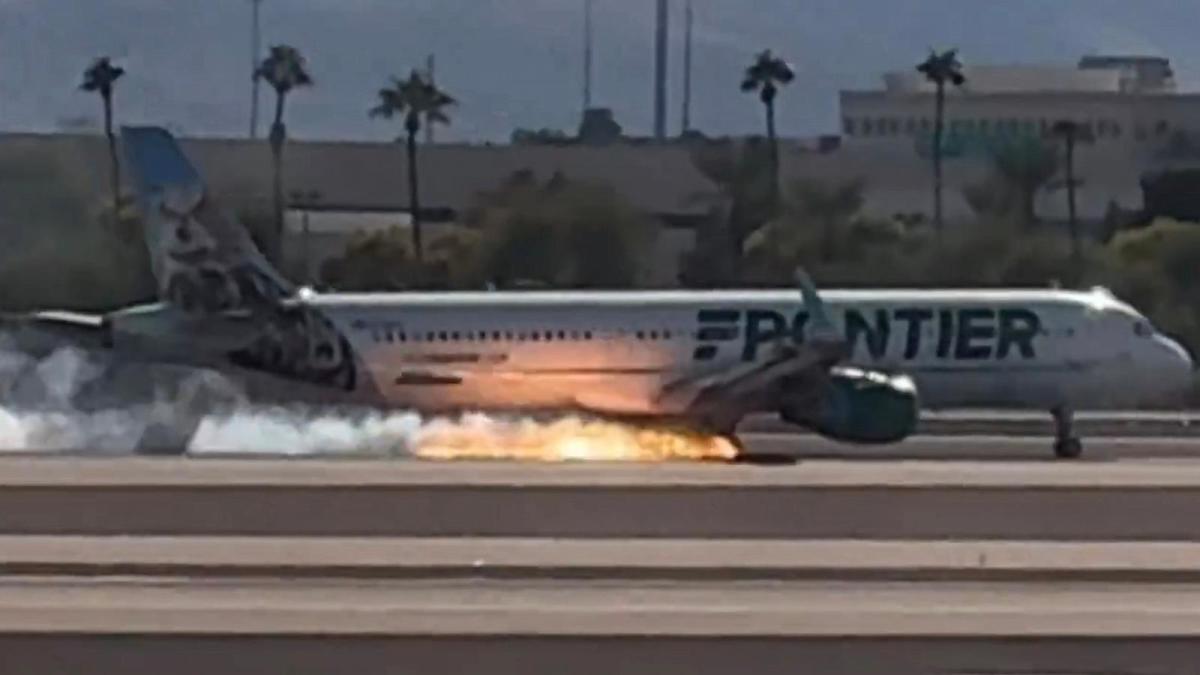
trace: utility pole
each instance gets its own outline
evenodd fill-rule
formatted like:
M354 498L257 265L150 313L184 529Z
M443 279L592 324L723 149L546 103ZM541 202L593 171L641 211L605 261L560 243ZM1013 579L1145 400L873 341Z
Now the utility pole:
M583 112L592 108L593 49L593 0L584 0L584 9L585 13L584 22L583 87Z
M260 15L262 0L250 0L252 9L251 44L251 59L252 89L249 138L253 139L257 138L259 107L259 87L260 79L258 75L259 60L261 55L261 32Z
M428 54L426 64L426 76L430 85L435 85L435 55ZM426 119L425 130L425 144L431 144L434 142L434 125Z
M655 65L654 88L654 133L657 140L665 140L667 131L666 111L667 99L667 83L669 20L669 0L658 0L655 33Z
M692 0L687 0L685 12L685 31L684 64L683 101L681 135L686 134L691 128L692 77L692 65L693 33L694 17Z

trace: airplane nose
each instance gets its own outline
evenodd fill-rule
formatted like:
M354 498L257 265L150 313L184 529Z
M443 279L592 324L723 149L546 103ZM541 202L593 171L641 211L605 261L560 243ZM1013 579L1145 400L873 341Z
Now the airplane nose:
M1157 357L1152 372L1146 373L1154 379L1154 387L1172 402L1177 402L1193 386L1195 373L1193 360L1185 347L1173 339L1160 335L1155 337Z

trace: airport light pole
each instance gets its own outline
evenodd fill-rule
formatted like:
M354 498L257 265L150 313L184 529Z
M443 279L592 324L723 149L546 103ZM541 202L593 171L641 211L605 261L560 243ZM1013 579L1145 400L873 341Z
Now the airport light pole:
M252 9L251 28L251 60L252 88L249 135L250 139L256 139L257 135L259 111L259 99L260 79L258 75L259 61L261 54L261 5L263 0L250 0Z

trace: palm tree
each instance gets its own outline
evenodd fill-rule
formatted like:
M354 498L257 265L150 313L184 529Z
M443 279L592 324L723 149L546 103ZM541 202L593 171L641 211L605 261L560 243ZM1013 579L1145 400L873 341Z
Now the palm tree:
M963 67L957 56L957 50L952 49L941 53L931 50L929 57L917 66L917 71L936 86L936 102L933 144L935 229L940 239L944 223L943 210L942 146L944 131L945 93L947 83L959 88L967 81L962 72Z
M83 81L79 88L87 92L98 93L102 99L104 111L104 125L110 155L112 200L114 215L119 213L121 207L120 182L120 165L116 147L116 140L113 128L113 96L115 84L125 73L123 68L113 65L109 57L99 57L83 72Z
M284 205L283 182L283 148L287 135L284 117L287 96L296 88L312 86L313 80L307 69L306 60L296 48L286 45L271 46L268 55L257 68L256 77L265 80L276 92L275 114L269 138L273 162L273 200L275 228L275 240L272 244L273 257L278 258L283 235Z
M1078 227L1076 197L1077 183L1075 177L1075 152L1077 144L1084 143L1091 143L1094 139L1090 125L1083 124L1067 119L1056 121L1050 130L1053 135L1062 139L1065 145L1066 190L1068 198L1069 229L1072 245L1072 259L1076 272L1080 271L1082 257Z
M449 124L449 119L443 108L457 103L452 97L439 89L419 71L414 69L406 81L393 77L390 86L378 90L379 103L370 110L370 116L388 119L403 116L406 142L411 221L414 254L419 266L423 261L422 216L420 208L417 154L417 135L423 124Z
M758 92L759 98L766 110L767 135L770 146L770 156L773 185L771 196L772 208L776 207L778 203L780 164L775 118L775 102L780 88L792 82L795 76L792 66L782 59L775 56L770 49L757 54L753 63L746 68L741 88L743 92Z

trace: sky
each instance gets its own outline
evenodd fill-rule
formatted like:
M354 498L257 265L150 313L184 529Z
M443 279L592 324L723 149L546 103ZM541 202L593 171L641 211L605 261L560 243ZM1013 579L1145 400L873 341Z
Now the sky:
M965 63L1075 63L1084 53L1136 53L1171 57L1182 88L1200 88L1200 49L1192 35L1200 20L1200 4L1186 0L693 0L696 17L693 125L710 134L749 134L762 128L762 111L754 99L737 91L741 71L757 51L770 47L793 63L799 77L780 99L779 126L784 135L803 136L836 131L838 90L876 87L883 70L912 67L932 47L959 47ZM264 44L288 43L302 49L317 83L313 89L296 93L289 103L289 133L297 138L383 140L400 135L398 125L367 117L376 89L436 54L438 83L460 101L439 141L506 141L514 127L576 129L581 105L583 0L263 0ZM0 0L0 129L46 131L72 120L98 120L99 100L76 90L83 69L94 56L110 55L129 71L117 92L117 117L127 122L164 124L191 135L244 136L249 132L250 58L250 0ZM644 135L652 130L653 0L593 0L596 48L594 102L611 108L628 133ZM672 0L670 129L680 129L683 0Z

